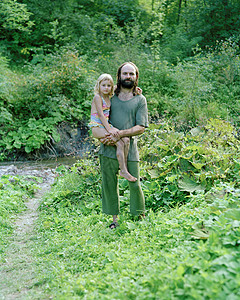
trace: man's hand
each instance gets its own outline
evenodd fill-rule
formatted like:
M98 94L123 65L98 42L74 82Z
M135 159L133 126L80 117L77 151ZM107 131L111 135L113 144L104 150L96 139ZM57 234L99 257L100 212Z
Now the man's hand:
M136 91L137 95L141 95L142 93L142 89L140 87L136 87Z
M114 137L116 137L116 139L119 135L118 131L119 132L120 131L114 128L110 128L112 129L108 130L108 133Z
M100 139L100 142L106 145L110 145L112 146L116 144L116 142L120 140L120 138L119 134L116 136L111 135L110 133L106 133L106 136L105 137Z

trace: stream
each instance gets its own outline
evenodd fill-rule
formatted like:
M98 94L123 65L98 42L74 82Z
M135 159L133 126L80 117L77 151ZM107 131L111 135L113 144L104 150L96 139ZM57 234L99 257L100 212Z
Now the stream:
M11 176L18 175L33 176L42 177L46 179L47 179L48 176L52 178L54 171L57 167L62 165L66 166L70 166L77 162L81 157L66 157L62 158L58 158L42 160L32 161L18 161L0 162L0 177L4 175L13 175Z

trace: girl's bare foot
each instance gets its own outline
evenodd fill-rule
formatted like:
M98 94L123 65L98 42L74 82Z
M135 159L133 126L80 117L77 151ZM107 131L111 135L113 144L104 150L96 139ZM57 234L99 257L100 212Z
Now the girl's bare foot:
M137 178L136 178L129 173L130 172L125 172L121 170L120 169L119 175L123 177L128 180L128 181L133 182L137 181Z

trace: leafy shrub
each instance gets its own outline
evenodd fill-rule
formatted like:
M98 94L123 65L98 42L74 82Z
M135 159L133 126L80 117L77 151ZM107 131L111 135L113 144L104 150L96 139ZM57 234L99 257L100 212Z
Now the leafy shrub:
M217 46L217 50L211 50L207 55L202 53L197 54L191 61L183 64L179 64L176 68L176 75L178 79L178 84L181 100L179 103L181 103L182 113L179 114L180 118L185 114L186 119L190 117L194 120L205 120L210 117L227 119L229 117L236 115L236 111L238 107L238 89L240 77L239 58L237 43L230 41L223 42ZM183 109L185 105L187 109Z
M11 84L12 90L7 89L8 81L3 82L3 84L10 94L10 96L3 95L4 106L1 110L1 125L0 132L1 136L0 145L1 149L5 149L6 153L18 149L28 153L40 148L47 142L51 142L51 140L59 141L59 137L56 131L56 126L63 121L67 121L73 124L77 124L87 119L90 110L93 85L93 79L95 76L95 72L86 68L83 58L78 57L77 52L67 50L57 55L50 55L40 64L28 66L28 72L20 76L13 76Z
M58 168L59 175L51 191L46 196L41 206L41 209L51 211L51 209L56 210L60 209L63 207L68 207L72 209L78 209L83 214L88 214L94 211L99 212L100 199L101 191L101 186L99 170L99 166L96 166L92 160L81 160L77 163L73 165L69 170L62 166Z
M158 129L150 128L146 133L140 142L141 152L141 158L144 162L144 171L142 175L144 179L143 186L146 195L147 207L156 210L163 207L169 207L181 204L187 202L189 198L189 194L207 191L218 181L233 182L237 187L239 184L239 151L240 143L236 136L236 130L230 123L223 121L214 119L210 119L204 128L195 128L186 134L177 132L167 124L159 125Z
M36 149L38 149L48 141L52 139L56 142L59 141L59 136L56 129L55 125L60 121L56 118L46 118L37 120L32 118L30 118L25 125L23 125L16 130L12 130L7 133L7 135L3 136L1 142L0 140L0 145L5 151L15 149L20 149L24 147L25 152L28 153Z

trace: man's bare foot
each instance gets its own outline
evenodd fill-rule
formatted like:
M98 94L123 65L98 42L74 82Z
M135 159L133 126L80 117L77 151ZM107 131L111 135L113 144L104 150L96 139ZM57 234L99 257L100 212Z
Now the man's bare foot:
M109 226L110 229L113 229L119 226L118 222L116 221L114 222L112 222Z
M119 175L123 177L128 180L128 181L133 182L137 181L137 178L133 176L128 172L125 172L120 170Z

